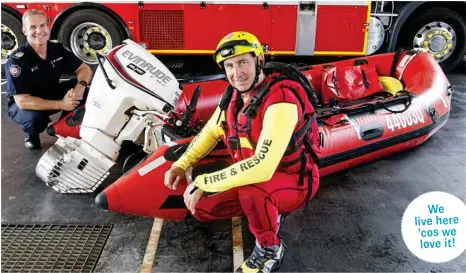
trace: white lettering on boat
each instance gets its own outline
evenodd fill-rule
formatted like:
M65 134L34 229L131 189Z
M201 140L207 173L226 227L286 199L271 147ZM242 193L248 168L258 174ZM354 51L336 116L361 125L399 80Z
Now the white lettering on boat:
M420 123L424 124L425 122L423 111L422 109L418 108L418 109L410 111L406 111L402 113L392 114L386 116L386 120L387 126L389 130L393 131L406 128L417 124Z

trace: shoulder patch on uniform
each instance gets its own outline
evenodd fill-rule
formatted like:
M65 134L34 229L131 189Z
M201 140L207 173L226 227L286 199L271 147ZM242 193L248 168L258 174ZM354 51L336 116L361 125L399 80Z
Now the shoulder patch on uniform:
M17 53L13 55L13 58L19 59L20 58L24 55L24 52L20 51L21 52L17 52Z
M51 43L62 43L58 40L50 40Z
M18 77L21 73L21 68L17 65L11 65L9 69L10 74L14 77Z

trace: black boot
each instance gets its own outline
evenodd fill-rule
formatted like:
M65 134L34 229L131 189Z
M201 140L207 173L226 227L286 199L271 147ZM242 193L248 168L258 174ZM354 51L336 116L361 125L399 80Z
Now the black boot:
M41 148L41 144L40 140L39 135L37 135L25 134L24 145L27 149L32 150L40 149Z
M282 241L278 245L274 245L269 247L261 247L256 240L256 245L250 257L235 271L238 272L264 273L268 273L279 269L282 264L284 256L285 247Z

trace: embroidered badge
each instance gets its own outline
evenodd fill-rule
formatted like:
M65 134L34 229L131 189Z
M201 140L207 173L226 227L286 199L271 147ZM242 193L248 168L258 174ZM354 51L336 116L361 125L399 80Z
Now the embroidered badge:
M17 65L11 65L9 69L10 74L14 77L18 77L21 73L21 68Z
M24 54L24 52L18 52L14 55L12 56L17 59L21 58Z

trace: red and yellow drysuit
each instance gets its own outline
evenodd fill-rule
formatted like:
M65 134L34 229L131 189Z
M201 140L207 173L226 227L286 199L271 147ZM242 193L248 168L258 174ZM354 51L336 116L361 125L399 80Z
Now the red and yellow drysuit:
M244 212L248 219L250 229L260 245L265 247L280 243L277 234L277 215L292 211L304 205L307 197L312 198L315 194L319 185L319 176L318 169L310 153L307 153L303 140L306 136L310 138L314 151L318 152L318 130L316 121L310 118L314 110L303 89L297 82L290 80L282 80L270 86L257 109L255 117L251 118L243 112L257 92L273 79L276 75L268 77L252 91L247 101L244 103L238 91L234 90L230 101L224 112L219 107L196 138L192 142L185 153L174 165L185 170L210 152L221 139L227 146L235 163L227 168L211 173L199 175L194 181L195 186L209 193L216 193L200 200L196 205L196 212L193 216L202 221L229 218L240 215ZM311 179L312 187L308 197L308 183ZM313 131L305 130L308 127Z

